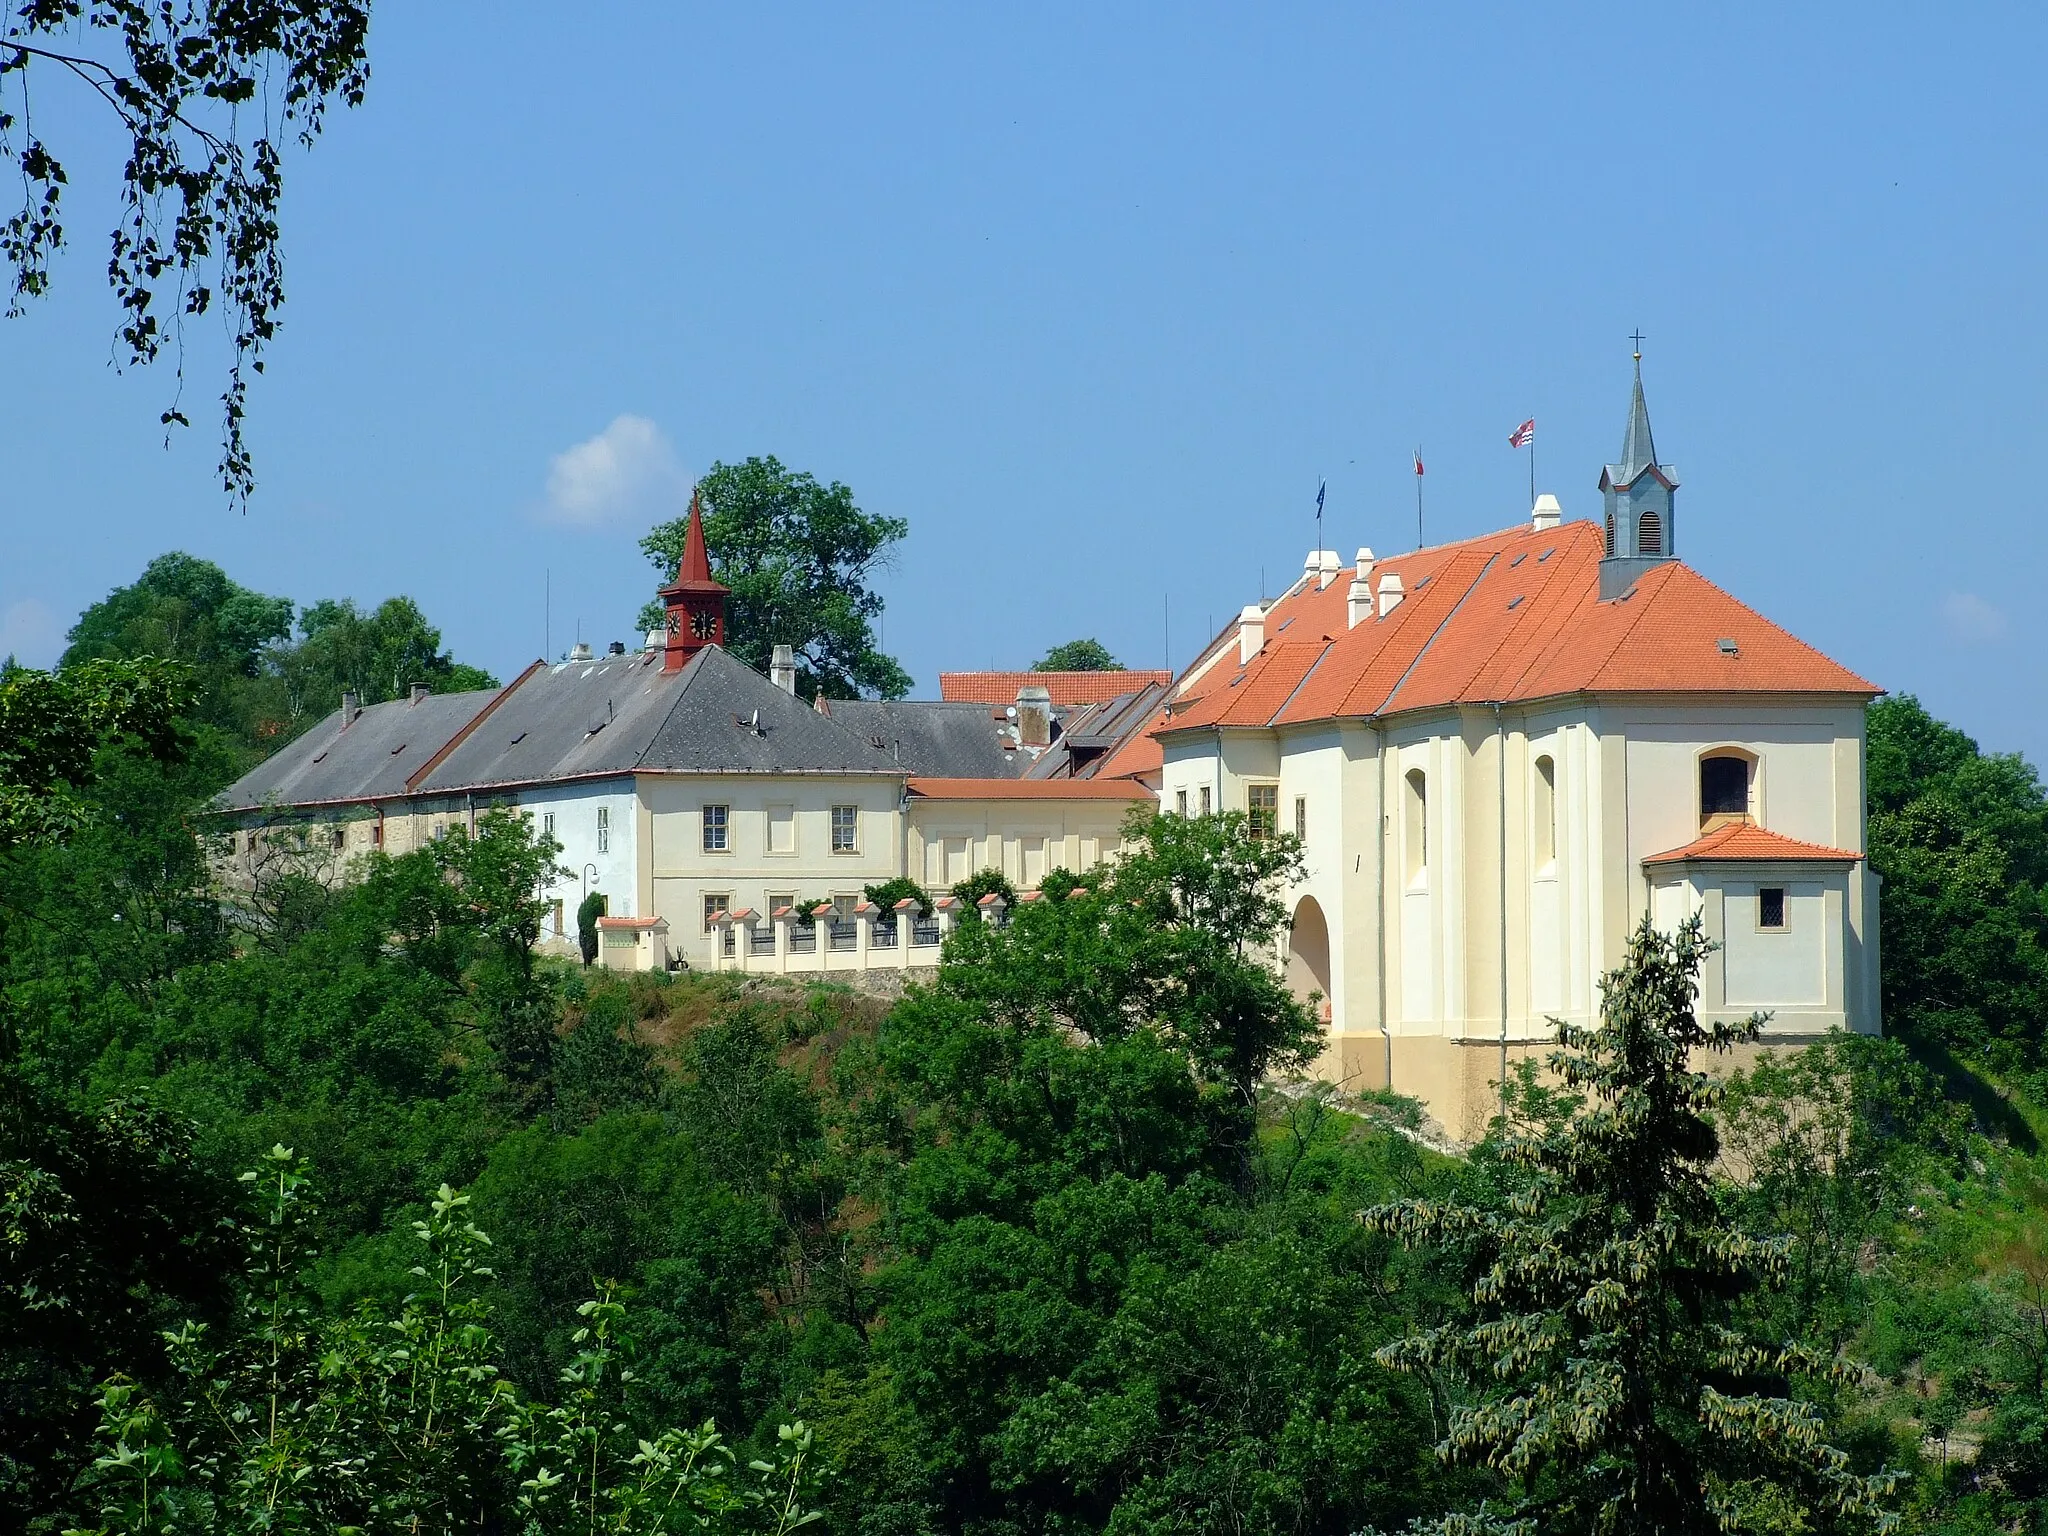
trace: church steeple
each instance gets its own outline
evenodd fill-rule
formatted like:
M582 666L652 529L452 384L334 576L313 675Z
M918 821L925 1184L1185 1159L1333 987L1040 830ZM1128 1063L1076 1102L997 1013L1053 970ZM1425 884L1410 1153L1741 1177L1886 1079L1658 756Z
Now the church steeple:
M665 610L664 671L679 671L695 654L709 644L723 644L726 601L731 589L712 579L703 527L699 492L693 489L684 546L675 581L659 591Z
M1605 557L1601 564L1600 596L1604 601L1617 597L1629 589L1645 570L1675 558L1675 491L1679 483L1674 468L1658 463L1641 379L1641 353L1634 353L1635 373L1631 405L1619 462L1604 467L1599 484L1605 503Z

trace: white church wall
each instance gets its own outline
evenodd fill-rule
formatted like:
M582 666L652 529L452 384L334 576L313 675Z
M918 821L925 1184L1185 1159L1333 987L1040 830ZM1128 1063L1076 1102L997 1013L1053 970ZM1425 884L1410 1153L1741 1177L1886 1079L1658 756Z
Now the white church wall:
M531 819L537 831L549 831L563 848L556 858L562 873L541 895L551 908L544 925L544 941L556 939L553 905L559 902L562 914L561 942L574 945L577 935L575 916L584 894L593 889L605 892L609 916L640 916L640 832L637 799L630 776L597 780L561 782L522 789L517 804Z
M1722 994L1729 1009L1823 1008L1830 1000L1827 934L1828 903L1826 886L1818 880L1788 881L1725 878L1721 882L1723 914ZM1785 927L1774 930L1763 929L1758 922L1758 891L1766 886L1784 890Z

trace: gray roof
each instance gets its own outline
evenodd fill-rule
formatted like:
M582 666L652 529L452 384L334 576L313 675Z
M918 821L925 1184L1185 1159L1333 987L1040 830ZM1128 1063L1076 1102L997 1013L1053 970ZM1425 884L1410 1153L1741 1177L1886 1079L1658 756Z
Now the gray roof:
M1092 778L1102 764L1151 723L1170 692L1169 686L1155 683L1112 699L1073 710L1063 718L1060 738L1029 767L1027 778Z
M255 809L267 804L306 805L362 802L404 796L408 779L471 722L496 693L496 689L428 696L417 703L402 699L366 707L344 730L339 710L256 767L225 791L220 803L227 809Z
M1625 433L1620 462L1606 466L1606 481L1617 487L1627 487L1647 470L1660 470L1662 479L1673 480L1675 476L1668 467L1658 465L1641 378L1640 356L1636 361L1631 409Z
M1028 754L1003 746L1002 723L993 717L990 706L981 702L833 700L827 705L834 720L909 772L921 776L963 778L1008 778L1021 776L1029 761Z
M680 672L665 672L658 652L559 664L534 673L508 694L491 715L441 762L419 787L425 794L646 771L721 772L902 772L895 763L715 646L703 649Z

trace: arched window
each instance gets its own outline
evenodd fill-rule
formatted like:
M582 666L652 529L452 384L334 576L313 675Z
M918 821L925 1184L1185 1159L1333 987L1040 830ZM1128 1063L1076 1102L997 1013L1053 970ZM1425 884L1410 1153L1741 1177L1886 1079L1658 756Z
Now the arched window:
M1612 557L1615 553L1615 524L1613 516L1610 512L1606 517L1605 528L1605 556Z
M1556 773L1554 761L1549 755L1536 758L1533 790L1532 821L1534 864L1538 874L1551 870L1555 864L1557 841L1556 812Z
M1638 554L1648 556L1659 556L1663 554L1663 530L1660 516L1655 511L1646 511L1639 517L1638 534Z
M1746 755L1734 752L1720 752L1700 760L1700 823L1703 830L1735 821L1745 821L1751 818L1753 770L1753 760Z
M1420 768L1409 771L1406 775L1404 842L1408 881L1411 886L1423 883L1427 877L1428 862L1427 790L1425 773Z

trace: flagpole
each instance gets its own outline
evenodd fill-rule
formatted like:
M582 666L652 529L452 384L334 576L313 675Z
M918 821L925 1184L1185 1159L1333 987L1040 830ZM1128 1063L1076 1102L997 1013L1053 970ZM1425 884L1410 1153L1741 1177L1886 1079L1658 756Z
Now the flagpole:
M1532 511L1536 500L1535 438L1532 431L1529 444L1530 502Z
M1415 474L1417 497L1418 550L1424 546L1423 497L1423 485L1424 475L1419 446L1415 449Z

